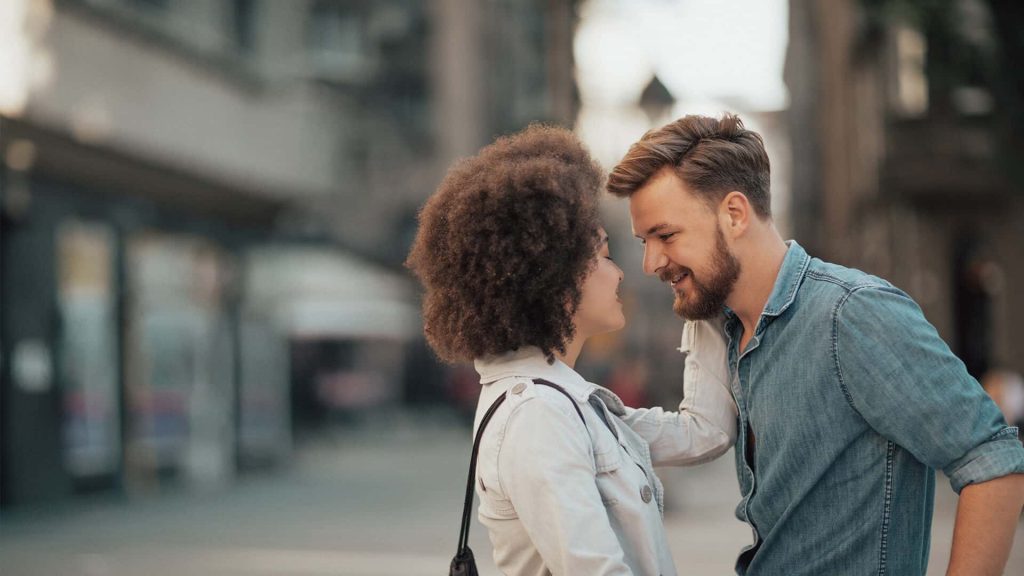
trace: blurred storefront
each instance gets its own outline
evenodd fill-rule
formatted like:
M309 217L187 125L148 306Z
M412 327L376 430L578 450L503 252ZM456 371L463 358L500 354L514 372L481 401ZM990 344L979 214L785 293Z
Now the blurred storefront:
M207 483L230 476L235 467L236 357L239 353L236 260L247 244L264 235L278 204L225 189L196 176L173 171L107 147L88 145L30 121L0 118L0 145L8 154L0 191L3 201L0 262L2 347L3 503L43 501L81 490L108 489L169 475ZM224 202L210 208L190 204L192 196L217 195ZM32 162L11 162L11 155L29 148Z
M278 245L254 250L249 253L246 274L247 293L245 307L247 316L280 328L289 337L292 431L298 435L315 434L328 425L372 415L375 408L399 404L404 398L400 384L404 378L406 346L420 335L420 323L411 283L399 274L328 248L312 246Z
M246 468L286 463L292 450L293 398L292 348L314 332L320 340L361 346L380 340L381 331L364 313L385 307L392 316L386 367L401 366L404 341L416 332L411 292L400 287L407 284L342 251L316 215L316 208L335 199L352 156L343 126L352 113L344 96L278 72L273 63L307 49L305 24L314 3L219 2L215 3L31 1L6 3L0 16L5 31L0 47L10 58L0 96L0 486L1 505L30 505L95 491L152 494L169 489L221 487ZM379 286L367 294L340 288L354 276L394 287L389 302L375 299ZM357 364L369 374L378 364ZM315 274L317 289L307 289Z
M33 166L25 170L5 169L0 180L3 222L0 231L0 303L4 504L18 504L50 500L74 493L110 489L146 493L183 485L202 489L224 485L240 470L288 461L294 428L311 419L302 401L312 394L314 406L331 413L399 402L405 345L419 331L410 282L323 242L296 244L275 237L272 223L283 204L223 188L189 174L172 173L128 155L86 145L19 120L0 119L0 150L33 145ZM344 355L308 357L310 346L346 350ZM196 207L206 195L224 199L232 194L230 204ZM314 381L293 380L293 364L315 374ZM75 157L95 160L89 173L72 169ZM147 192L154 189L178 190L172 203Z
M415 289L400 267L415 228L415 213L454 157L470 153L493 137L541 120L571 125L577 108L571 51L576 2L364 0L214 0L11 0L0 3L0 454L0 506L32 504L95 491L151 494L185 487L204 489L226 485L238 472L287 461L296 441L326 424L356 422L369 411L452 401L452 371L439 365L420 336Z

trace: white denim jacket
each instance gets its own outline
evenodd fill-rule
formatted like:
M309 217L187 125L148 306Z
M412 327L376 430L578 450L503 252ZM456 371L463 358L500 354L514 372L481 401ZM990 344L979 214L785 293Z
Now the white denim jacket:
M530 348L475 361L483 384L474 429L498 395L507 394L506 402L495 412L482 437L477 468L476 492L480 498L479 519L489 531L497 567L506 575L676 575L663 527L663 490L652 466L699 464L721 455L734 443L736 432L736 409L724 375L725 351L722 337L697 338L701 330L722 330L716 322L687 322L680 351L686 354L683 383L684 397L677 412L625 407L617 396L605 388L589 382L559 360L549 366L539 348ZM533 379L544 379L564 387L584 414L585 426L567 397L551 387L533 384Z

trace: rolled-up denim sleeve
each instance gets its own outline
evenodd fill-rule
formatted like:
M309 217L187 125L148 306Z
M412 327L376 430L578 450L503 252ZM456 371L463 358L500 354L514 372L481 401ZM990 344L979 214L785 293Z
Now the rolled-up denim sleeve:
M894 287L870 286L854 290L836 307L832 347L841 387L851 405L873 429L907 450L928 466L943 470L957 493L965 486L1024 471L1024 447L1017 438L1017 429L1007 425L998 408L948 347L909 296Z

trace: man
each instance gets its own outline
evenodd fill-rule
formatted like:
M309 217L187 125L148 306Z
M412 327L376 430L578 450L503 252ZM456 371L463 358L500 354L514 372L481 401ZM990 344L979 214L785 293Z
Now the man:
M922 575L926 573L935 482L932 468L943 470L960 496L948 575L997 575L1004 569L1024 500L1024 449L997 409L906 294L879 278L812 258L794 241L784 242L772 223L769 189L769 163L760 135L745 129L737 116L726 114L720 120L690 115L643 136L611 173L607 189L616 196L628 197L634 232L644 244L644 270L669 283L675 293L674 310L687 319L708 319L724 313L730 384L740 412L735 454L742 499L735 513L753 529L754 542L739 555L735 570L742 575Z

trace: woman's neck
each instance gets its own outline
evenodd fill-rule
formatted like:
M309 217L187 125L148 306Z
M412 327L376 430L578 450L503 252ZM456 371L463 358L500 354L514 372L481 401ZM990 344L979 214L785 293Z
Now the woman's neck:
M578 336L566 343L565 352L564 354L560 353L557 351L554 352L555 357L571 368L574 368L583 346L587 338Z

